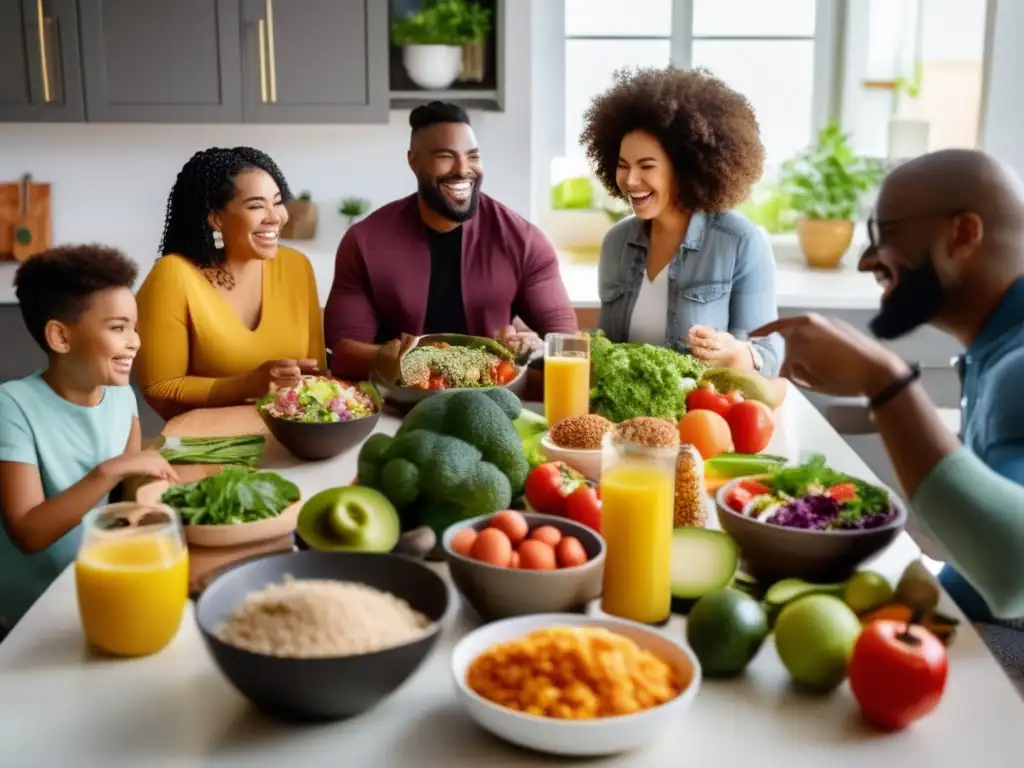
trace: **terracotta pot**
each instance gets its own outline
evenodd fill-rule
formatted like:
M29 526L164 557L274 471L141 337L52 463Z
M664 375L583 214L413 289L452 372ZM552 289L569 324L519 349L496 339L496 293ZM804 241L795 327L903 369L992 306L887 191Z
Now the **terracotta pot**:
M308 200L295 200L285 203L289 218L281 230L280 237L284 239L305 240L315 239L317 229L318 209L314 203Z
M800 218L797 224L797 232L799 245L807 263L811 267L836 269L852 241L854 226L853 221L841 220L821 220Z

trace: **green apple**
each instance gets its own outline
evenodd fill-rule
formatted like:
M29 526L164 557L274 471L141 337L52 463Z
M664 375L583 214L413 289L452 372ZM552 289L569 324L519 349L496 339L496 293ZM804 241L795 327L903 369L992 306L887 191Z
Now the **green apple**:
M334 551L390 552L398 542L401 531L400 519L394 506L381 492L362 486L346 486L322 491L307 500L300 511L297 527L299 535L312 549Z
M894 591L888 580L879 573L871 571L859 571L849 578L845 585L843 598L847 605L857 614L865 614L893 601Z
M861 625L855 613L841 600L830 595L812 594L787 604L779 614L774 628L776 649L783 664L795 682L807 689L820 692L831 691L844 681L854 645L861 631Z

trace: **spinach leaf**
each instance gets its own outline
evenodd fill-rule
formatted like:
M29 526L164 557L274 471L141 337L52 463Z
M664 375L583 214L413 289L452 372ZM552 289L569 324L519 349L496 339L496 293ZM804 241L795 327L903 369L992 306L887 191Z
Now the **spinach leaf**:
M160 500L177 510L185 524L194 525L203 524L212 525L237 524L275 517L286 507L299 499L299 489L291 482L273 472L259 472L243 467L227 467L218 474L191 483L169 487Z

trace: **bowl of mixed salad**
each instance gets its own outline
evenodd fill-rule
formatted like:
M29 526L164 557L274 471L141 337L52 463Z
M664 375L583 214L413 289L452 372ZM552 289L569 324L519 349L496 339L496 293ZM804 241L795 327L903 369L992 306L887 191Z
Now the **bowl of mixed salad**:
M406 410L438 391L504 387L521 397L526 386L527 366L502 344L493 339L457 334L432 334L389 343L382 348L374 362L370 378L386 401L401 410Z
M320 460L330 458L362 442L375 429L383 403L377 390L369 381L356 384L325 376L304 376L297 386L282 388L268 394L257 403L257 410L273 436L288 450L302 460Z
M866 560L877 554L895 540L905 526L908 511L902 502L885 488L831 469L820 454L802 464L782 467L770 474L734 479L720 488L716 496L720 526L737 541L748 573L763 582L792 577L820 583L844 580Z

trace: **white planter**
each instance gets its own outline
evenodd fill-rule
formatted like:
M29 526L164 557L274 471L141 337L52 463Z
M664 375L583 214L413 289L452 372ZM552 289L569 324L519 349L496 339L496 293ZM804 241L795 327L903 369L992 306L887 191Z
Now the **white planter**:
M924 154L928 151L928 145L930 125L927 121L914 118L891 118L888 125L888 159L893 160L908 160Z
M457 46L431 45L412 45L403 47L403 64L411 80L421 88L431 90L442 90L451 86L460 75L462 63L462 48Z

